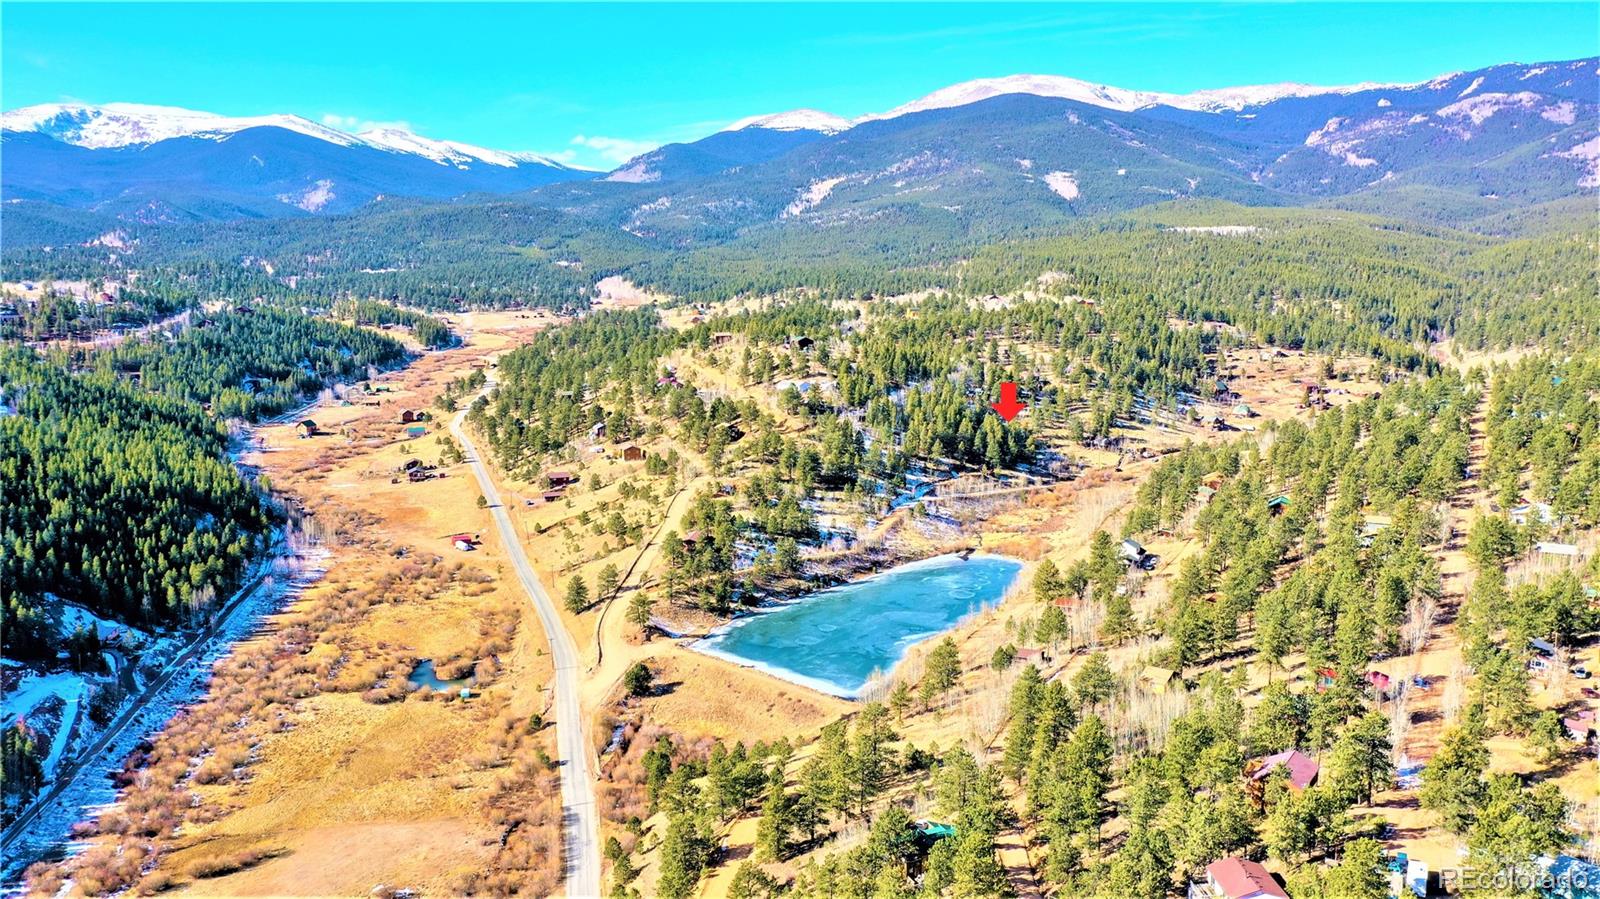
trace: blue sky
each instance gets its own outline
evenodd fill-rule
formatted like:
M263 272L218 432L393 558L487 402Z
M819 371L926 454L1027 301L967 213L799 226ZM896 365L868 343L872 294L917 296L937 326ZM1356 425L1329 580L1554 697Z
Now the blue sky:
M1136 89L1174 91L1280 81L1334 84L1361 81L1412 81L1500 62L1575 58L1600 53L1600 6L1592 2L1553 4L1418 4L898 5L603 5L257 4L96 5L7 3L0 14L0 104L5 108L66 100L174 105L233 115L291 112L353 129L368 123L401 123L421 134L502 149L538 151L604 169L652 145L702 136L744 116L808 106L845 116L882 111L957 81L1025 72L1064 75Z

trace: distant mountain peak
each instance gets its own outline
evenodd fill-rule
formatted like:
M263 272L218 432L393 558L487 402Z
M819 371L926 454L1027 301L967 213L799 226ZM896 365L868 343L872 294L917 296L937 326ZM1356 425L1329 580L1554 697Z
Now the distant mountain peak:
M845 118L815 109L806 108L777 113L747 117L728 126L724 131L738 131L754 127L780 131L813 131L831 135L850 128L852 123Z
M342 146L351 146L360 142L354 136L295 115L278 114L246 117L232 117L175 107L128 103L113 103L98 105L64 103L35 105L6 112L0 118L0 125L4 130L38 132L66 143L91 149L100 149L149 144L180 137L221 139L239 131L257 127L278 127Z
M464 143L430 139L397 127L380 127L353 134L291 114L233 117L175 107L126 103L96 105L63 103L31 106L5 112L0 121L6 131L39 133L71 145L92 149L144 146L176 138L224 139L238 132L257 127L277 127L343 147L365 146L390 152L414 155L459 168L478 162L512 169L522 164L535 164L563 170L584 171L537 154L492 150Z
M1018 74L1003 77L980 79L955 84L883 113L864 115L855 122L885 120L917 112L963 106L1004 95L1021 94L1071 100L1127 113L1159 105L1205 112L1237 111L1287 98L1356 93L1367 90L1413 86L1372 82L1341 86L1319 86L1288 82L1274 84L1210 89L1181 94L1133 90L1058 75Z

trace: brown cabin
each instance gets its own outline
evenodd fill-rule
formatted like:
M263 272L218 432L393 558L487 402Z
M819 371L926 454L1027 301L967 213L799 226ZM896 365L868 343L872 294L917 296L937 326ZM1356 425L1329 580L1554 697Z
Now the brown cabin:
M730 343L733 339L734 335L729 332L717 332L712 335L711 339L713 346L722 346Z
M624 461L642 461L645 457L646 453L642 448L635 444L630 444L622 448L621 452L621 456Z
M578 480L577 476L569 472L563 471L552 471L547 474L546 478L551 488L564 487L576 483Z

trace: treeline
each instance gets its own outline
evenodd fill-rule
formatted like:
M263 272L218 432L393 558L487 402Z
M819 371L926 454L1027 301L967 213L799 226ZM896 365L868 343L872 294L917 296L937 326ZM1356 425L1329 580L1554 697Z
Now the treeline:
M0 388L8 414L0 418L0 489L5 551L0 557L0 583L5 583L4 648L6 657L35 657L55 652L43 610L46 594L70 600L101 616L141 625L178 621L230 593L269 527L268 517L256 493L225 457L227 430L183 399L143 391L106 373L72 376L62 365L16 349L0 352Z
M174 339L135 339L93 357L100 370L129 374L138 373L145 389L209 405L217 417L255 419L288 410L330 384L365 377L370 368L395 365L406 357L404 347L392 338L356 327L269 306L223 311L195 322Z
M428 348L439 349L453 345L456 339L448 326L434 317L378 300L362 299L344 299L333 303L332 314L335 318L351 321L358 325L400 325L410 329L418 341Z

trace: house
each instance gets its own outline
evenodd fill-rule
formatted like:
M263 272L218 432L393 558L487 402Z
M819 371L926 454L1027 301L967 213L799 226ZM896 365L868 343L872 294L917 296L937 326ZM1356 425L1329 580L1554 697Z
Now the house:
M1050 662L1050 657L1043 649L1037 648L1024 648L1018 650L1015 656L1015 661L1025 663L1041 664Z
M1509 519L1518 526L1526 526L1533 522L1544 524L1550 524L1556 522L1556 516L1551 506L1547 503L1537 502L1533 503L1523 503L1513 507L1508 513Z
M1066 611L1070 611L1076 608L1080 601L1075 597L1067 596L1060 597L1052 601L1053 605Z
M1137 677L1137 685L1149 692L1164 692L1170 689L1177 681L1177 673L1173 670L1152 665L1144 668Z
M707 539L701 530L696 529L688 532L682 536L681 541L684 549L692 551L698 544Z
M1337 679L1338 673L1335 669L1326 667L1317 669L1316 691L1323 692L1332 687Z
M451 535L447 538L457 550L465 552L472 551L479 542L479 538L477 534L464 533Z
M1591 717L1567 717L1563 719L1563 725L1569 738L1575 741L1586 744L1595 737L1596 726L1591 712Z
M1255 417L1257 413L1247 404L1242 402L1232 406L1232 413L1237 416L1248 418Z
M1534 638L1529 641L1529 646L1536 654L1545 658L1554 658L1556 651L1555 646L1547 640L1539 638Z
M603 420L595 423L590 427L588 434L590 440L595 440L605 436L607 432L607 425Z
M621 458L625 461L640 461L644 460L646 453L642 448L635 444L628 444L621 449Z
M1385 695L1389 689L1391 683L1391 679L1387 674L1374 670L1367 672L1364 676L1364 680L1380 695Z
M1218 471L1213 471L1202 476L1201 483L1214 491L1220 489L1227 476Z
M1210 891L1211 899L1265 899L1270 896L1276 899L1289 899L1288 894L1270 873L1259 862L1233 857L1228 857L1214 862L1206 867L1206 886Z
M1216 493L1216 489L1203 484L1196 490L1196 497L1202 504L1209 503Z
M309 419L305 419L298 423L296 427L302 439L316 436L319 432L317 423L313 420Z
M789 342L790 346L804 352L810 352L815 346L815 340L809 336L800 335L791 338Z
M1287 510L1291 503L1290 498L1286 495L1281 494L1274 497L1267 502L1267 507L1270 515L1277 516L1282 514Z
M547 503L552 503L557 501L564 497L564 488L556 488L547 490L542 493L542 499Z
M1146 556L1146 551L1141 544L1130 538L1122 541L1119 548L1119 554L1122 559L1130 563L1137 563Z
M408 438L418 438L424 436L427 431L426 427L422 425L411 425L404 430Z
M1319 763L1314 759L1296 750L1287 750L1258 758L1246 763L1246 771L1249 778L1254 784L1264 784L1281 767L1287 774L1287 783L1292 789L1303 791L1315 783L1320 769Z
M546 480L550 487L554 488L559 487L564 487L576 483L578 480L577 476L569 472L563 471L553 471L546 474Z
M400 413L399 422L403 424L407 424L424 420L425 413L416 410L406 409Z
M712 346L723 346L729 343L733 340L734 334L727 332L716 332L711 337Z

